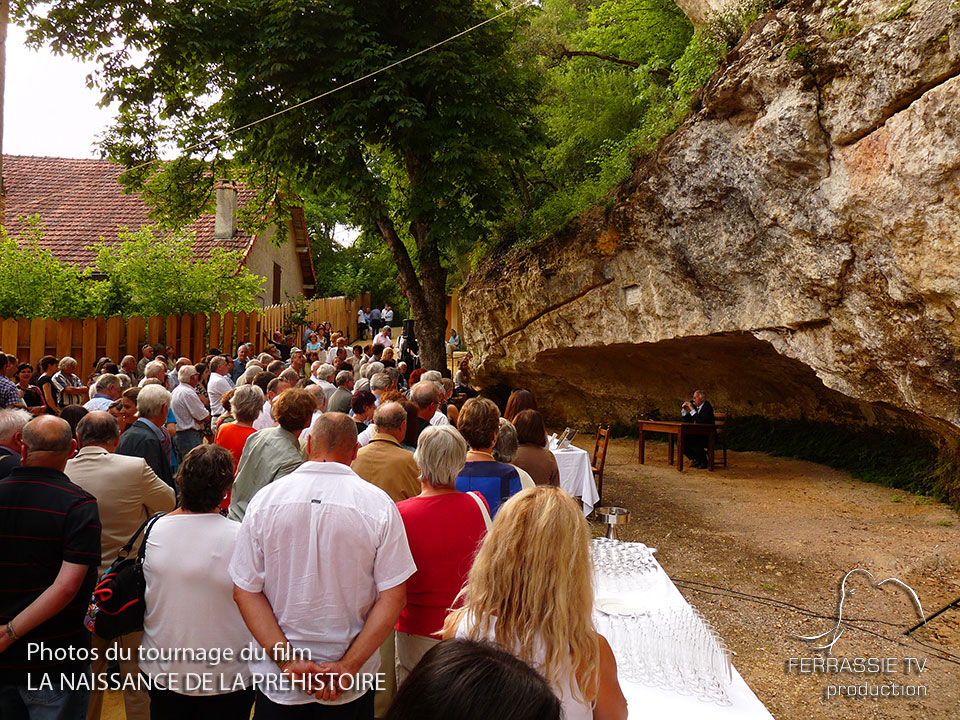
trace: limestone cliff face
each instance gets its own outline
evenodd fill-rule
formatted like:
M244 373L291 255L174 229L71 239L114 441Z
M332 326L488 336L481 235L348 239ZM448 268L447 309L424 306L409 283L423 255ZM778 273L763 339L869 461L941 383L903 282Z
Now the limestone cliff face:
M461 295L465 332L485 379L548 391L547 414L567 422L630 421L656 407L671 412L700 385L719 407L733 412L868 422L896 417L917 421L950 435L960 431L960 145L960 3L921 0L910 5L906 16L888 21L894 2L789 5L758 20L705 88L700 108L639 167L608 209L586 214L568 231L518 255L489 262L472 276Z

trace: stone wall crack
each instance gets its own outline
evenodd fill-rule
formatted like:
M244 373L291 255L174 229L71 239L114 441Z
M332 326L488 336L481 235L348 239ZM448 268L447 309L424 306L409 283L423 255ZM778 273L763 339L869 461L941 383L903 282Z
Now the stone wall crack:
M552 304L542 311L527 320L515 328L508 331L497 337L495 342L500 342L511 335L521 332L534 322L562 307L583 297L594 290L609 284L613 282L613 279L605 279L584 288L574 295L559 302Z

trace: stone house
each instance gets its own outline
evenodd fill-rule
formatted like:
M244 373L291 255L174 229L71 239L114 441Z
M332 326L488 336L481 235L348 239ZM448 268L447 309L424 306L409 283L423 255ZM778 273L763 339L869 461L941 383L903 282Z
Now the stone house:
M6 230L11 237L19 236L22 218L39 215L44 229L41 246L63 262L85 267L92 263L95 255L86 248L101 240L116 240L121 227L135 230L152 223L146 202L136 193L124 194L118 179L124 167L106 160L4 155L2 164ZM262 307L280 303L301 293L307 298L313 298L316 282L305 219L302 208L294 208L285 228L286 241L275 245L273 240L278 228L274 225L255 235L248 234L236 225L236 210L253 196L253 190L220 181L215 187L216 212L200 216L188 229L195 234L195 252L205 258L215 247L244 252L244 267L264 278L257 301Z

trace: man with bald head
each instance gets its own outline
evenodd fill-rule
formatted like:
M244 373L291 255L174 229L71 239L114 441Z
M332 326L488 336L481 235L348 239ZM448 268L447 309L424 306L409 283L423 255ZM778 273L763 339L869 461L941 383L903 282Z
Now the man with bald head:
M21 431L21 465L0 483L0 565L4 568L0 575L0 717L84 717L89 695L80 679L89 673L90 634L83 625L101 557L99 512L95 498L69 480L62 470L76 448L69 423L57 417L46 415L31 420ZM41 644L57 661L26 650L33 643ZM52 700L49 688L39 688L44 674L50 678L57 693Z
M338 705L336 717L374 718L373 689L357 689L352 682L358 673L375 673L381 663L378 649L390 633L406 600L406 581L416 570L397 507L383 491L360 478L349 467L357 452L356 424L348 415L326 412L314 424L307 442L309 460L281 481L265 486L247 505L230 568L236 602L250 631L267 652L265 658L251 661L251 670L265 678L257 692L257 711L267 717L327 717L317 706L314 713L298 706L309 704ZM324 684L313 697L291 682L315 674ZM313 660L295 659L294 649Z

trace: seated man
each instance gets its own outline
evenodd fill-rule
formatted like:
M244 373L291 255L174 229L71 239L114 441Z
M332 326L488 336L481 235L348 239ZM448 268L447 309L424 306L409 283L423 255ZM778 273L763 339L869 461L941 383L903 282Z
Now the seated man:
M712 406L706 399L702 391L696 390L693 395L693 402L684 402L681 408L682 422L691 422L699 424L715 424L715 418ZM684 455L690 459L694 468L704 469L708 467L706 450L709 440L707 435L686 435L684 439Z

